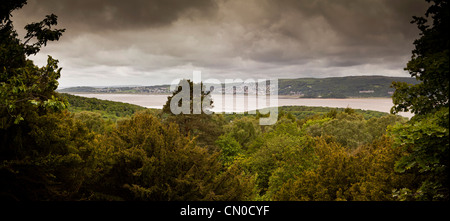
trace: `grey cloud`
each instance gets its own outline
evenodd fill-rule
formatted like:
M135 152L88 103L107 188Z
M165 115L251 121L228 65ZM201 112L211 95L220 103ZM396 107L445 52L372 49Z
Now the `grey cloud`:
M65 24L71 28L93 32L109 30L125 30L152 27L157 27L169 25L181 17L188 18L192 18L208 16L212 16L216 7L215 2L207 0L143 0L78 0L30 0L27 5L23 8L23 13L30 17L40 18L46 14L53 13L60 16L60 22Z
M211 77L215 75L223 77L264 76L296 77L309 76L337 76L350 74L394 74L393 69L398 68L397 74L402 74L405 58L410 56L413 40L419 36L417 28L409 23L413 15L423 15L428 5L424 0L338 0L247 0L243 1L231 0L152 0L148 1L90 0L30 0L27 6L14 15L17 23L23 26L27 23L40 20L47 14L54 13L59 16L60 27L67 29L60 41L52 44L41 52L53 55L62 61L64 79L64 70L71 75L70 79L76 79L78 69L92 74L99 73L103 76L109 73L117 79L124 74L129 82L133 77L137 83L150 76L160 82L182 73L191 73L193 69L202 69L205 75Z
M271 16L279 19L272 21L272 26L265 30L280 35L277 39L281 46L293 41L297 43L297 47L288 47L285 52L291 50L298 50L292 58L316 57L333 56L337 54L342 57L354 58L369 57L376 57L395 54L400 55L411 52L411 42L419 35L415 26L409 24L412 15L420 15L425 11L426 3L421 0L389 1L368 1L364 0L340 1L327 1L323 0L305 1L283 1L279 4L274 4L281 16Z

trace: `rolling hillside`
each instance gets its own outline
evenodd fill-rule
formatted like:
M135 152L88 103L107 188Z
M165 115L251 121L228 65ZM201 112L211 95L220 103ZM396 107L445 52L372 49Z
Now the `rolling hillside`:
M411 78L390 77L380 76L350 76L348 77L322 78L310 78L288 79L280 79L278 83L279 91L279 95L295 95L300 97L313 98L336 98L359 97L390 97L394 90L390 86L392 82L397 81L406 82L412 84L418 83L415 79Z

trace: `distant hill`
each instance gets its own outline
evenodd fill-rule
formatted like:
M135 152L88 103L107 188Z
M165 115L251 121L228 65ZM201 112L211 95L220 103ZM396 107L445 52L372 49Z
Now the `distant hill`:
M94 92L97 88L98 90L98 88L83 86L78 86L80 87L71 87L62 89L58 89L57 91L62 93L67 92Z
M393 81L399 81L411 84L416 84L417 82L414 78L404 77L369 76L368 76L350 76L346 77L316 78L281 79L278 80L278 95L290 95L298 97L311 98L337 98L360 97L390 97L394 91L394 89L390 87ZM102 88L94 87L72 87L59 90L59 92L68 93L137 93L160 94L168 94L170 93L169 89L170 85L160 85L156 86L137 86L115 87L106 87Z
M159 85L155 86L127 86L119 87L121 86L107 87L89 87L83 86L75 87L71 87L58 90L56 91L63 93L138 93L161 94L165 94L170 93L169 89L170 85Z
M350 76L346 77L318 78L278 79L279 95L294 95L299 97L312 98L336 98L359 97L390 97L394 91L394 89L390 87L393 81L399 81L411 84L415 84L418 82L413 78L394 77L376 76Z
M67 100L69 104L68 110L73 113L76 113L84 111L88 111L93 112L100 113L103 118L107 119L116 120L124 117L128 117L132 116L135 112L148 109L143 107L136 105L125 103L103 100L95 98L88 98L64 93L60 93L60 96Z

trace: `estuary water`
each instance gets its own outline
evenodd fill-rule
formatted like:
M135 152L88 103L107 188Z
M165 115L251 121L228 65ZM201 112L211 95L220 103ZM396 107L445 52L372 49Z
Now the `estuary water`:
M391 108L393 105L391 98L357 98L335 99L309 98L296 98L279 96L277 100L263 99L266 97L259 97L258 102L255 97L242 95L227 95L223 96L214 94L212 96L214 103L213 112L242 112L268 106L316 106L329 107L344 108L349 107L354 109L371 110L389 113ZM141 94L100 94L78 93L71 93L80 96L105 100L115 101L133 104L149 108L154 108L161 109L166 102L169 95ZM414 115L408 112L399 113L399 115L410 118ZM262 99L267 102L262 106L261 98Z

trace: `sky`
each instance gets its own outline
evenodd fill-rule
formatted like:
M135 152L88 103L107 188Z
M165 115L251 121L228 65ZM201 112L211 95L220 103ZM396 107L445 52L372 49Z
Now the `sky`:
M411 56L413 41L419 37L419 32L415 24L409 24L413 16L423 16L429 4L422 0L216 0L29 0L27 5L13 13L14 26L21 36L26 35L22 28L27 24L40 21L47 15L53 13L58 16L58 28L66 28L59 42L51 42L36 55L29 57L39 66L45 65L48 54L59 61L59 65L62 69L59 88L78 86L157 85L170 83L177 78L192 78L193 71L201 71L202 79L249 79L262 79L353 76L360 75L379 75L401 77L409 77L409 73L403 70Z

